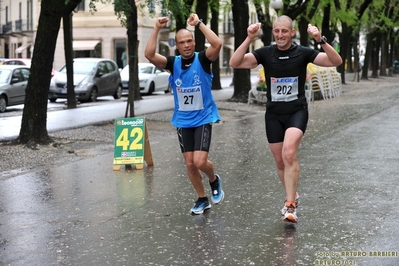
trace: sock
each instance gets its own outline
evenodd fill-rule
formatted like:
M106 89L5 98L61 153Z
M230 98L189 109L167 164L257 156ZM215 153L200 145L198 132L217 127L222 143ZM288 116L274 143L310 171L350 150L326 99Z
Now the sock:
M216 184L218 181L218 179L215 175L216 178L213 182L209 181L210 184Z
M206 201L209 199L206 197L199 197L198 200L202 202L202 201Z
M291 205L293 205L296 209L296 205L294 201L286 201L285 207L286 205L287 207Z

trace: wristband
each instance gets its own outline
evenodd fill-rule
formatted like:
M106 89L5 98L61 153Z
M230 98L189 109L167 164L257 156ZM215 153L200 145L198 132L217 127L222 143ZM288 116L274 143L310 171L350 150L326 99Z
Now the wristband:
M198 29L200 25L203 21L202 19L199 19L198 24L197 22L196 26Z
M326 44L327 43L327 39L324 35L323 37L322 35L321 40L320 42L317 42L317 44L322 45L322 44Z

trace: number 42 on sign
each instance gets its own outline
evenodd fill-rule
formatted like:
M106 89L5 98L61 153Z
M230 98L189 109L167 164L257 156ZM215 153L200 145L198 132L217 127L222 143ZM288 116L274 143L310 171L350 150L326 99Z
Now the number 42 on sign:
M149 139L145 119L144 117L134 117L132 118L120 118L115 120L115 130L114 149L113 170L118 171L120 170L120 165L130 166L131 165L135 165L136 169L143 169L144 161L150 166L152 166L153 162Z

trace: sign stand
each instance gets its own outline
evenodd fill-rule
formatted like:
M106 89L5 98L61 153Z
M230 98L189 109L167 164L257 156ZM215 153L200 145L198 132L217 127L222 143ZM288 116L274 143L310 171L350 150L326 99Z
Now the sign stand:
M115 120L115 132L114 149L113 170L119 172L121 165L125 165L125 169L130 169L134 164L136 169L141 170L144 168L144 160L148 166L152 166L153 164L152 154L150 144L145 118L141 117L136 117L132 118L121 118Z

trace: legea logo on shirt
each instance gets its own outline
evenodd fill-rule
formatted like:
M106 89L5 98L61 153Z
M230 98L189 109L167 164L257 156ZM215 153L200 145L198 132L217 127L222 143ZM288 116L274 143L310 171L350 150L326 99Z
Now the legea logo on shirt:
M195 87L191 88L178 88L178 92L181 93L192 93L199 92L201 91L200 87Z
M298 81L298 77L285 77L283 78L271 78L271 82L274 83L297 83Z

